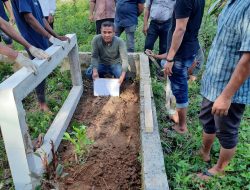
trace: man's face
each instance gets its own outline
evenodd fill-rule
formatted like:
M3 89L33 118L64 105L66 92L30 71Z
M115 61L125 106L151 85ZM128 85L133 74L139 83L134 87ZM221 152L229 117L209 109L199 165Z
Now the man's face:
M106 43L110 43L112 42L112 38L113 38L115 34L114 29L113 27L102 27L101 30L101 34L103 39Z

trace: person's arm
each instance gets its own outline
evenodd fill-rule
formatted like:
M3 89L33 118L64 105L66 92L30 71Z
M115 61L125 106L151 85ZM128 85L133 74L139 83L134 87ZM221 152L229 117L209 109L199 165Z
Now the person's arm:
M97 70L99 62L98 59L99 61L98 57L99 59L99 52L97 44L97 35L92 41L92 50L91 59L91 63L93 67L93 70L92 77L94 80L98 78L99 78L98 70Z
M26 23L30 25L36 32L49 39L51 36L51 34L43 28L43 27L37 20L33 15L32 13L26 12L28 13L23 13L25 21L26 21Z
M139 16L143 13L144 7L144 3L138 3L138 16Z
M27 49L28 49L32 46L20 35L19 34L10 24L0 17L0 27L3 32L4 32L10 37L22 45Z
M94 12L96 1L94 0L90 0L90 6L89 15L89 19L92 23L94 20Z
M32 60L31 60L23 55L22 53L19 53L11 48L8 47L3 45L4 44L0 43L0 54L7 56L8 58L16 62L22 66L26 67L30 70L36 74L37 73L37 69L36 65L33 64Z
M12 9L12 8L9 1L5 1L4 4L8 12L10 17L9 16L10 22L13 26L15 24L15 20L14 15Z
M149 7L145 7L144 10L145 10L144 13L144 19L143 32L145 36L147 35L148 25L148 21L150 13Z
M45 25L45 30L54 37L62 41L69 41L69 38L65 36L60 36L56 33L54 31L51 27L48 22L44 17L43 20L43 21ZM48 39L51 41L50 39L52 38ZM52 43L54 44L55 43L51 42ZM59 43L58 45L60 45Z
M119 82L121 85L124 80L126 75L126 73L128 69L128 55L126 46L124 42L122 41L120 41L119 46L119 52L121 60L122 66L122 73L119 79Z
M250 52L246 52L248 53L243 53L243 54L232 75L230 80L222 92L219 96L215 101L212 108L212 114L220 115L221 116L226 115L228 114L228 110L231 104L231 100L234 95L241 86L250 76Z
M178 19L176 19L176 27L173 34L172 39L171 45L169 51L167 55L167 60L173 60L182 42L186 29L187 24L189 19L189 16L188 18ZM171 76L172 72L172 68L174 63L173 61L171 62L168 63L170 64L165 64L164 69L164 73L167 75Z
M22 45L35 57L39 59L48 59L49 57L49 55L44 52L44 51L37 48L36 48L30 44L18 33L17 32L10 24L0 17L0 26L1 30L2 30L9 36L16 41Z

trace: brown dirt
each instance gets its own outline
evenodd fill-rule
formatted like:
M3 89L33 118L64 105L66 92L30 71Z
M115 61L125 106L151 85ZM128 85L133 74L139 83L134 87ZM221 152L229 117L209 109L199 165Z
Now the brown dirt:
M59 154L63 164L65 167L65 172L69 173L69 175L60 181L60 189L71 190L134 190L141 189L141 167L138 159L140 150L139 119L139 101L138 84L124 84L120 97L94 97L93 94L92 84L88 83L85 87L85 91L74 115L74 119L81 123L82 123L89 127L87 131L89 138L95 141L84 164L77 164L76 165L72 146L67 142L63 142L59 149L60 153Z

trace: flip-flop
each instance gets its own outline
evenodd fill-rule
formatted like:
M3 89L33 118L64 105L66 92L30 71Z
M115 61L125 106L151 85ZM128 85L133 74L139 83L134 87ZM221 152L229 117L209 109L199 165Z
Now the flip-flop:
M206 169L206 170L202 172L202 176L203 175L210 177L214 177L215 175L211 173Z
M201 173L200 173L196 175L200 180L207 181L211 179L211 178L215 176L215 175L211 173L206 169L206 170Z

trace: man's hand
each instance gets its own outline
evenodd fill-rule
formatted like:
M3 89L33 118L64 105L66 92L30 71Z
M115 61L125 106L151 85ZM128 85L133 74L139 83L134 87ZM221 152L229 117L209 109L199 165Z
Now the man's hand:
M118 83L119 81L120 86L122 84L125 78L126 74L126 73L127 72L123 71L120 77Z
M49 39L49 40L53 45L60 46L64 47L65 45L65 41L68 41L68 38L64 36L60 36L57 38L56 38L53 36L52 35Z
M94 18L93 14L90 14L89 16L89 20L92 22L94 22Z
M54 16L50 14L48 17L48 23L50 24L54 22Z
M154 57L155 55L152 50L146 49L145 52L145 54L149 56Z
M167 75L170 76L172 75L172 69L174 62L166 62L164 66L164 75L167 76Z
M92 77L94 81L96 79L99 78L99 76L98 72L96 68L93 68L93 70Z
M144 25L143 28L143 32L145 36L147 35L148 27L148 25Z
M26 67L27 69L33 72L35 73L33 74L37 74L37 68L35 64L33 64L32 60L31 60L23 55L22 53L18 53L17 58L16 56L15 62L16 62L22 66Z
M33 46L32 45L29 49L29 51L31 54L33 56L39 59L47 59L47 61L50 57L50 55L49 55L44 51L40 49Z
M212 108L212 114L214 114L220 116L226 116L228 113L228 111L230 107L231 103L231 99L226 97L221 94L215 101Z

